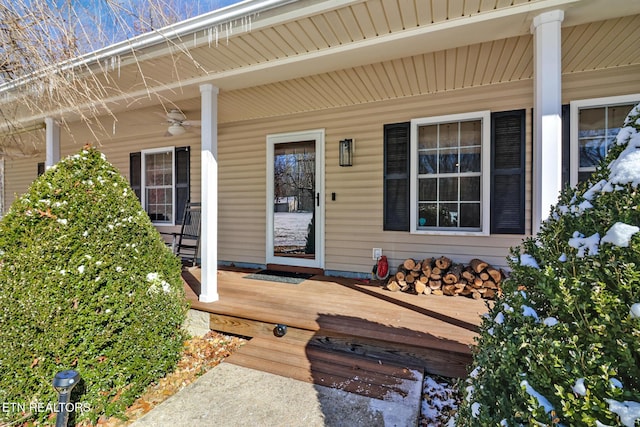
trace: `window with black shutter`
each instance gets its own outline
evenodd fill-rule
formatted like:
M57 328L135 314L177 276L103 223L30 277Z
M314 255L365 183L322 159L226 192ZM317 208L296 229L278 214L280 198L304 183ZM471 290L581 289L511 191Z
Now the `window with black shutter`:
M384 210L383 229L391 231L409 231L410 211L409 183L410 135L410 122L390 124L384 126Z
M490 209L489 218L490 232L496 234L525 234L525 164L526 110L491 113L491 169L489 175L491 184L490 193ZM411 231L410 217L411 209L418 209L417 205L412 207L410 188L411 171L410 166L411 156L421 154L421 163L426 169L437 161L439 173L448 165L446 161L448 157L442 155L434 156L426 149L414 154L410 152L411 122L384 125L384 230ZM464 213L463 204L470 205L470 194L479 192L478 185L470 187L467 177L462 174L458 188L460 212ZM478 156L478 147L471 150L459 150L464 156L457 157L459 164L465 167ZM413 197L420 202L420 195L429 193L424 187L431 182L426 179L426 185L416 187L421 193ZM442 178L444 185L452 180L448 173L442 173ZM442 205L452 205L447 198ZM416 176L429 175L427 170ZM416 218L421 218L420 212L416 212ZM460 225L464 216L459 214ZM440 216L444 209L438 209ZM460 122L469 127L470 123ZM457 219L453 215L445 216ZM450 231L443 228L439 231ZM424 200L430 200L427 195ZM435 193L441 195L442 191Z
M491 159L491 234L525 234L525 133L526 113L525 109L505 112L492 113L492 120L491 138L492 142Z
M174 149L173 158L173 164L175 180L173 189L175 205L172 210L175 212L175 221L172 223L180 223L184 214L185 205L189 201L190 193L190 147L178 147ZM130 184L137 197L142 201L142 194L143 190L142 185L142 159L144 152L130 153ZM163 222L163 218L159 218L156 211L153 213L152 220Z

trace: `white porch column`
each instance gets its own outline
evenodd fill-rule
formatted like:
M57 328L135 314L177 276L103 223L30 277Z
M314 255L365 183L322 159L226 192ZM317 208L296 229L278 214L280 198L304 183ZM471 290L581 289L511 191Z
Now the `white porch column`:
M533 166L533 234L538 232L542 222L548 218L551 206L557 203L558 196L562 187L561 175L562 169L562 130L561 115L562 101L561 82L562 78L561 61L561 24L564 18L564 12L559 10L542 13L534 18L531 26L534 42L534 91Z
M198 300L205 302L213 302L219 299L217 288L217 267L218 259L217 255L218 203L218 179L217 148L218 142L217 135L217 102L218 88L210 84L202 84L200 88L201 96L201 204L202 214L201 237L201 292Z
M48 169L60 161L60 126L53 118L47 117L45 120L45 126L46 142L45 146L46 150L45 157L45 168Z

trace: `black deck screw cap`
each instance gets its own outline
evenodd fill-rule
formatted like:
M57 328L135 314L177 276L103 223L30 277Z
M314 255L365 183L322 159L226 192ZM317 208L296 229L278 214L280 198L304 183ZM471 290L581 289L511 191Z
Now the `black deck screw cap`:
M282 324L276 324L276 325L273 330L274 335L277 337L283 337L287 332L287 326Z

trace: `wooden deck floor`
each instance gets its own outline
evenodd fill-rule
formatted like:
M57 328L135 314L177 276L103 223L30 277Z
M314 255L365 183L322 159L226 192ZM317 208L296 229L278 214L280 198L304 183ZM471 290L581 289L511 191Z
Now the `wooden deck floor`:
M311 347L336 350L361 356L372 357L380 363L392 363L421 368L431 373L457 377L465 376L471 357L470 345L474 342L481 316L487 310L484 302L462 297L420 296L386 291L377 284L342 278L315 276L298 284L283 283L249 279L247 271L222 270L218 272L218 284L219 302L203 303L196 298L199 291L199 269L190 269L182 274L188 284L185 288L193 308L210 313L210 327L215 330L257 338L253 346L237 358L254 359L254 365L274 365L271 369L290 373L291 377L310 375L303 362L298 371L284 360L306 347L305 354L312 355ZM273 332L275 324L287 325L288 331L284 338L275 338Z

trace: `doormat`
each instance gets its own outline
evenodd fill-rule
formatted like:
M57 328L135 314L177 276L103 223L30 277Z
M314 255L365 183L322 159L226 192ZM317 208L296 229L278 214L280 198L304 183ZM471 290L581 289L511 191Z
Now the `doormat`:
M259 270L261 271L244 276L244 278L259 280L276 282L292 284L299 284L305 280L312 278L313 274L290 272L286 271L268 270Z

